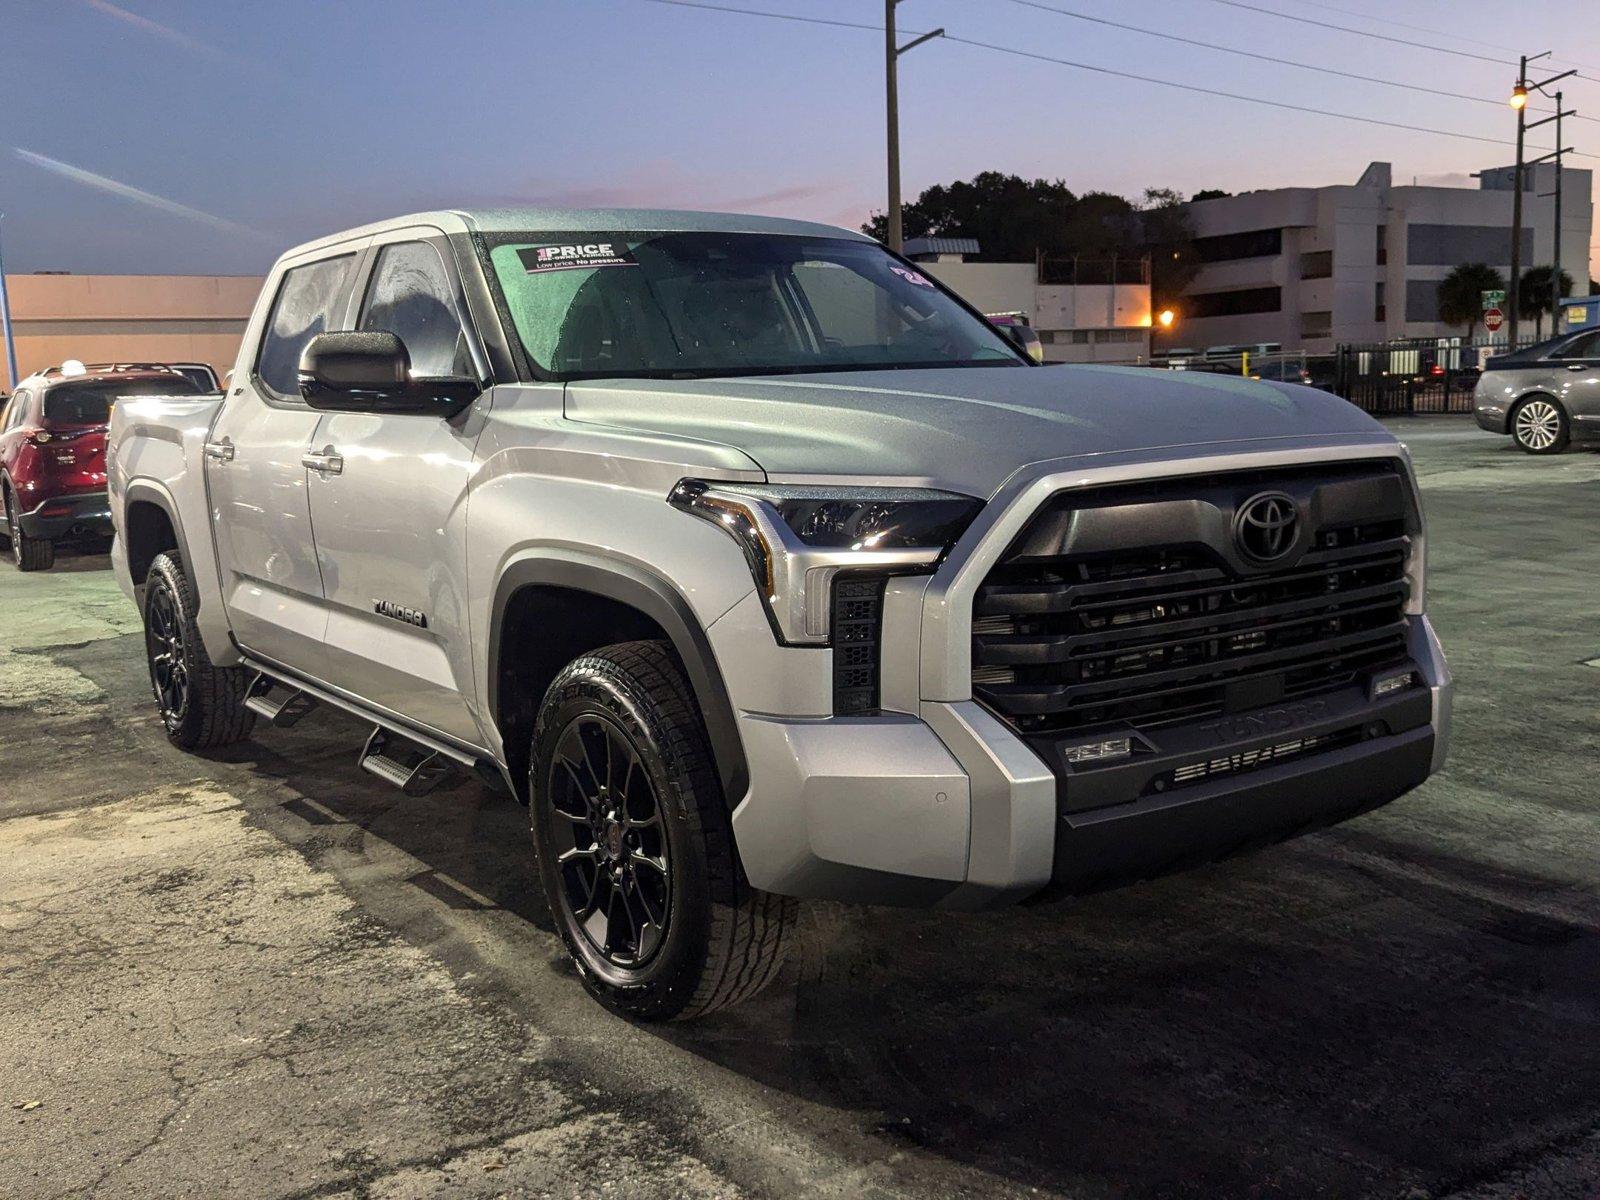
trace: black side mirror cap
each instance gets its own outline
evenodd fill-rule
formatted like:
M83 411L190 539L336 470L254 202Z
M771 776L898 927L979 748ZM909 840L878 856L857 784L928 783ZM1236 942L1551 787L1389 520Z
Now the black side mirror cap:
M318 410L331 411L435 415L451 418L478 397L483 389L476 379L453 377L411 378L409 354L402 339L388 331L326 332L313 337L303 352L298 370L299 389L308 406Z

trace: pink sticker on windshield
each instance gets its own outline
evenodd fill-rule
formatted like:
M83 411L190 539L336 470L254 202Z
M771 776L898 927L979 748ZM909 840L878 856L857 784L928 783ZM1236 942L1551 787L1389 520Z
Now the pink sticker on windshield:
M913 285L933 289L935 285L919 272L897 265L891 265L890 270L903 278Z

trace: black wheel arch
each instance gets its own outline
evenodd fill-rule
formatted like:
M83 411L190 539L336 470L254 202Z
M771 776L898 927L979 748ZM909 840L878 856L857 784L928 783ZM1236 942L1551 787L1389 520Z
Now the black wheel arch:
M503 571L494 595L487 656L488 709L500 732L510 776L520 791L527 779L526 741L545 687L573 657L614 642L662 637L669 641L683 666L703 718L726 801L731 808L743 798L749 782L748 768L727 688L707 636L684 596L664 578L638 565L561 550L514 561ZM542 637L531 662L519 633L531 611L543 617L555 615L577 623L565 629L566 637Z
M160 553L175 551L186 563L192 561L187 552L182 523L176 504L166 491L146 481L133 481L126 489L118 533L122 537L130 574L135 588L142 588L150 567ZM197 592L195 599L197 610L200 602Z

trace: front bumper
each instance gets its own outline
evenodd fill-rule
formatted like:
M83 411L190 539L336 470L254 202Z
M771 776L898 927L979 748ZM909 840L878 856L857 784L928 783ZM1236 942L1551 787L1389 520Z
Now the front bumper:
M108 496L104 491L59 496L43 501L31 511L18 514L18 523L24 535L40 539L59 540L71 537L93 537L110 536L113 532Z
M1407 645L1418 681L1407 690L1373 702L1358 688L1144 735L1148 749L1126 763L1091 771L1050 764L1049 739L1024 740L975 701L923 702L918 716L795 719L742 714L741 732L755 783L732 818L740 851L750 882L765 890L814 898L969 909L1116 886L1260 846L1382 806L1414 787L1442 765L1447 748L1453 683L1428 619L1414 616ZM1302 754L1291 745L1309 738L1327 738ZM1220 765L1196 778L1197 764ZM1180 786L1170 777L1188 767Z

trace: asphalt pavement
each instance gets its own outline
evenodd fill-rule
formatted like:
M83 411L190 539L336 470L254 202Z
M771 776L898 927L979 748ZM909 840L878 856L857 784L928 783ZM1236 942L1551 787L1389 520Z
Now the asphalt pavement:
M116 589L103 554L64 554L53 572L27 575L0 564L0 1197L824 1196L841 1197L1595 1197L1600 1191L1600 702L1600 557L1600 454L1532 459L1455 418L1421 418L1391 425L1414 448L1431 520L1430 604L1459 684L1449 769L1409 796L1354 822L1237 861L1064 905L969 916L812 904L786 983L746 1008L696 1024L635 1028L588 1001L567 964L530 870L524 810L476 783L410 800L356 768L361 726L323 715L205 759L183 755L165 742L150 701L136 613Z

